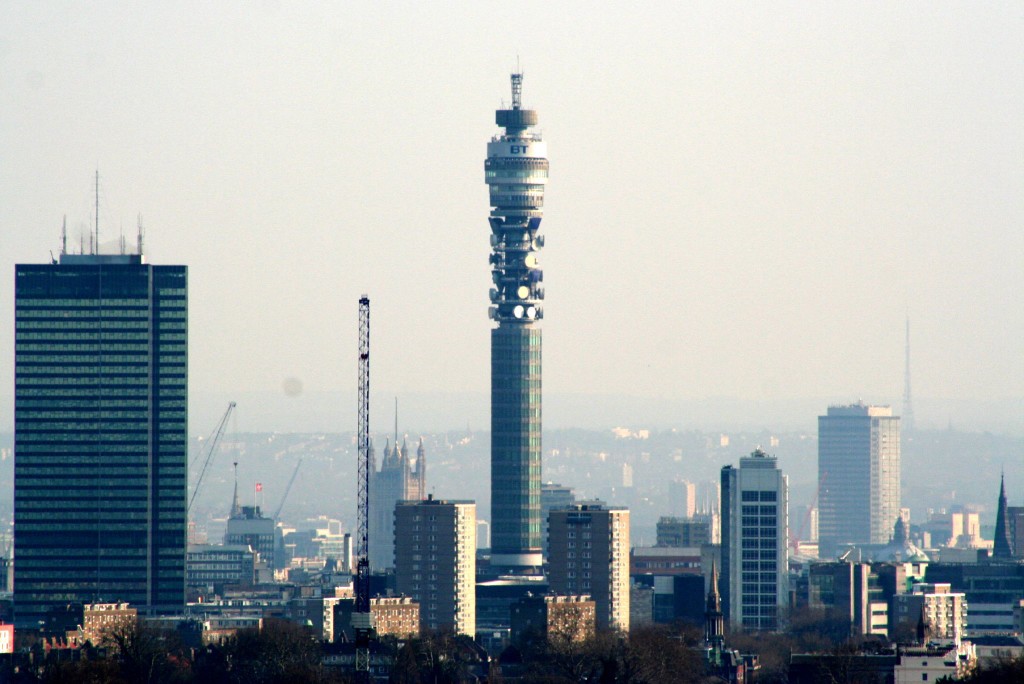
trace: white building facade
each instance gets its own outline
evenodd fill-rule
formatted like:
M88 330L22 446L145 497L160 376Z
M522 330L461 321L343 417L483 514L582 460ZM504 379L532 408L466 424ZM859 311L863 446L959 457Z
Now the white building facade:
M788 604L788 478L778 469L776 458L757 448L750 456L741 458L739 467L726 466L721 470L722 569L722 586L723 612L732 629L750 631L780 629L781 609Z

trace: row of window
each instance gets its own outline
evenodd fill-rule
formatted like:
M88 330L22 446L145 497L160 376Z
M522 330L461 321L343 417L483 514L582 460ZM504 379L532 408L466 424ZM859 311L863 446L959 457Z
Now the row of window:
M15 331L44 329L59 332L79 330L93 331L98 330L137 329L148 330L149 326L148 318L127 321L123 320L109 321L82 321L60 320L44 320L16 321Z
M109 307L113 309L117 309L134 306L148 308L150 301L146 298L120 298L114 297L92 298L51 298L47 297L33 298L19 297L17 301L18 311L30 308L70 309L88 307Z
M111 402L102 402L108 406L98 407L99 402L60 402L59 406L64 410L39 410L45 408L53 408L55 402L27 401L19 401L16 417L35 420L69 418L103 420L119 418L124 419L149 418L148 402L138 400L130 406L118 407L122 410L112 410ZM179 418L184 419L186 415L185 407L172 407L162 404L158 415L165 418ZM123 410L134 406L135 410Z
M139 439L132 441L127 440L116 444L107 443L100 434L83 434L79 440L71 440L61 443L48 443L44 438L33 444L23 443L19 438L16 443L16 450L20 456L31 454L34 460L52 456L62 463L68 463L67 454L79 455L93 454L82 458L91 459L99 456L110 462L115 462L119 458L135 458L139 455L148 454L148 433L140 434ZM183 457L186 451L186 437L184 433L157 433L156 450L162 458Z
M777 525L777 518L774 516L742 516L742 524L744 528L762 526L773 528Z
M17 342L66 340L138 340L142 341L150 339L150 335L146 332L109 332L111 333L79 331L66 333L16 332L15 338ZM185 337L183 333L168 333L168 335L178 335Z
M132 352L144 356L150 354L150 348L148 342L120 343L115 344L83 343L37 344L27 343L18 345L16 352L16 358L20 361L33 361L38 357L39 361L50 362L57 358L69 362L94 362L97 358L97 353L103 357L112 356L117 352ZM80 352L90 352L87 354L75 354Z
M548 169L539 168L528 170L513 170L509 169L501 170L485 170L485 178L548 178Z

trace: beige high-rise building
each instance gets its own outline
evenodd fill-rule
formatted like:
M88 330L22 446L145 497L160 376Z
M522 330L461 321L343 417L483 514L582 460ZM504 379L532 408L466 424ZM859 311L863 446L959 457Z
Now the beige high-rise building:
M549 512L549 575L550 591L555 594L566 595L590 594L595 604L598 628L628 632L630 624L629 552L630 548L629 511L623 507L607 506L598 500L577 503Z
M395 509L395 555L396 591L420 603L421 626L432 629L450 628L459 634L474 636L476 619L475 586L476 564L476 507L473 501L444 501L429 496L425 501L399 501Z
M847 544L884 544L888 542L900 510L900 442L899 419L888 406L871 406L859 403L850 405L828 407L827 415L818 417L818 435L819 539L822 557L833 557Z

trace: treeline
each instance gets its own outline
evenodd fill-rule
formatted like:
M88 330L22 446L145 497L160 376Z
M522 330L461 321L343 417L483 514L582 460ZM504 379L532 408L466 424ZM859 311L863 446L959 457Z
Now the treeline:
M97 647L89 644L75 653L65 650L45 651L37 645L8 662L0 675L0 683L57 684L346 684L352 677L324 664L324 655L338 648L321 644L310 628L286 621L265 620L263 630L242 630L223 644L190 649L175 633L140 627L110 632ZM458 684L482 681L498 684L710 684L724 681L705 672L701 633L692 627L654 625L633 630L628 638L606 631L583 641L558 636L527 638L505 650L497 661L489 661L471 638L433 632L405 642L383 642L381 653L389 664L388 681L394 684ZM849 623L829 613L793 614L787 633L734 634L727 637L728 648L758 655L761 664L754 679L758 684L781 684L788 681L789 657L794 653L823 653L849 657L884 646L881 642L850 636ZM1024 658L1003 661L975 671L964 681L973 683L1024 682ZM829 673L835 681L851 681L849 672Z

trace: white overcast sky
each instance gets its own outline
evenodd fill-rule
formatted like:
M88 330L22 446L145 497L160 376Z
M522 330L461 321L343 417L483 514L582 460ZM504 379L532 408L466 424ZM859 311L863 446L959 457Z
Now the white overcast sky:
M905 315L912 317L914 395L1020 406L1024 391L1024 11L1020 2L646 2L343 2L93 3L0 2L0 265L12 285L14 263L47 261L66 213L72 243L92 220L93 173L100 168L100 238L133 237L137 213L143 214L150 261L190 268L190 384L197 393L277 392L293 377L310 393L351 392L355 384L356 300L363 291L373 298L374 387L382 393L486 393L489 381L487 196L482 165L496 107L509 97L508 73L521 59L525 104L538 109L552 164L545 214L544 392L694 400L719 396L761 400L830 397L901 403ZM0 288L0 409L0 430L11 426L13 306L10 286Z

